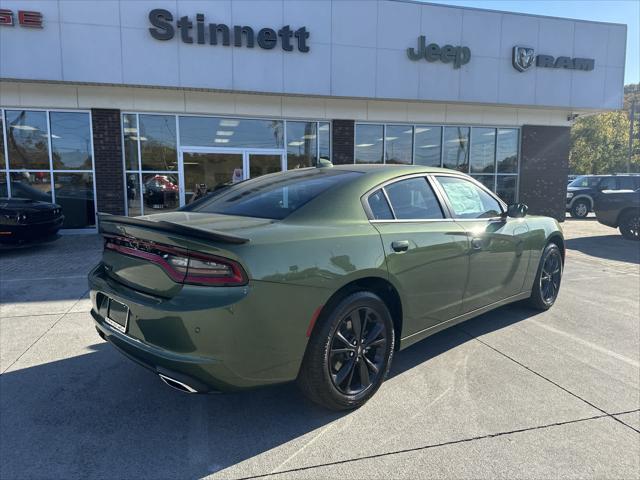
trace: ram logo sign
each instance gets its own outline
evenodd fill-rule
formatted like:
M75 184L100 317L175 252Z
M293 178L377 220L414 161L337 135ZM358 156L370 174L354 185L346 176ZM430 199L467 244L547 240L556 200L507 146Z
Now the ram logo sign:
M536 56L533 48L521 46L514 46L512 53L512 64L515 69L521 72L527 71L533 64L535 59L536 67L589 71L593 70L595 65L595 60L588 58L573 58L565 56L553 57L555 56L540 54Z

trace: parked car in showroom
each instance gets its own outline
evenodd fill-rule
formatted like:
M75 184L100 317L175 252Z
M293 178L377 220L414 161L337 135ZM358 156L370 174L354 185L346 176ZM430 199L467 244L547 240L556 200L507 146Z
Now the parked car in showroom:
M566 203L566 210L570 213L572 217L581 219L587 217L589 213L593 211L594 207L594 198L601 190L624 190L629 188L636 180L639 175L635 174L613 174L611 175L585 175L579 176L569 183L567 188Z
M630 184L628 189L621 189L612 191L608 190L604 190L597 195L595 199L595 211L598 222L607 226L619 229L624 238L631 240L640 240L640 176L635 176Z
M332 409L358 408L377 391L390 369L393 353L446 328L503 305L522 300L539 310L550 309L558 296L565 254L563 233L555 219L528 215L525 204L506 205L482 184L461 173L437 168L391 165L346 165L292 170L267 175L228 186L177 211L137 217L99 215L99 228L106 241L102 260L89 274L93 317L99 334L128 356L160 376L166 384L186 392L232 391L296 380L302 391L313 401Z
M61 207L56 204L29 199L0 197L0 242L4 247L22 245L30 243L52 240L57 238L57 233L63 224L64 218Z

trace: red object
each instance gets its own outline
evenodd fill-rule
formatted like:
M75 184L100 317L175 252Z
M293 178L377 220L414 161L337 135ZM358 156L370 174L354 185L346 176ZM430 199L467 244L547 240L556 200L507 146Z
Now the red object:
M105 249L116 251L125 255L144 259L161 267L170 278L178 283L202 285L231 286L245 285L249 281L244 271L238 263L232 260L212 255L205 254L140 240L113 236L105 236ZM227 276L216 273L207 274L206 265L202 266L202 262L210 262L227 267L231 271ZM201 261L196 273L191 275L190 270L195 268L193 260ZM175 266L182 261L186 262L186 268ZM212 266L210 270L216 270Z
M18 18L20 25L24 27L35 28L43 28L43 18L41 12L31 11L24 11L20 10L18 13Z
M306 334L307 337L310 337L316 322L322 310L323 306L324 305L320 305L315 311L311 318Z

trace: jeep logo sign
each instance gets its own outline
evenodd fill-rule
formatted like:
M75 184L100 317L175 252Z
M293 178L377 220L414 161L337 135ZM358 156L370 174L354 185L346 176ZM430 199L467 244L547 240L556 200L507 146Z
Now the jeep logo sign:
M423 59L430 62L440 61L444 63L453 63L453 68L456 69L468 63L471 57L471 52L468 47L447 45L441 47L434 43L426 44L425 35L418 36L418 48L407 48L406 52L409 59L413 61L417 61Z
M518 71L523 72L533 65L535 58L535 63L537 67L563 69L569 69L576 70L589 71L594 70L595 60L587 58L574 58L563 56L555 58L550 55L544 55L540 54L536 56L533 47L514 46L512 53L512 65Z

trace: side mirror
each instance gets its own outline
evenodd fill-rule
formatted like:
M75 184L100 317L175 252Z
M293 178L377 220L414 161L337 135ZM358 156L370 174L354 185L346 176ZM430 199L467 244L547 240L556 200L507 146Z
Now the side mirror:
M512 204L507 207L507 216L514 218L521 218L525 217L528 211L528 206L523 203L515 203L517 204Z

